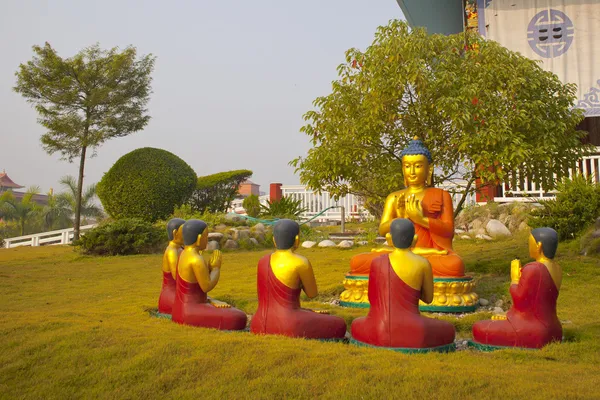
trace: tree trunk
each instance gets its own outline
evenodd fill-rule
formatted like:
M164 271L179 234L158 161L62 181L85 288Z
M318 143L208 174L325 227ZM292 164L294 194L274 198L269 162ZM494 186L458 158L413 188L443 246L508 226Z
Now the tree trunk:
M81 207L82 195L84 172L84 168L86 152L86 147L84 146L81 151L80 165L79 168L78 184L77 188L75 213L74 228L74 235L73 240L78 240L80 236L80 225Z
M474 178L473 178L469 180L465 190L462 195L461 199L458 204L455 210L454 211L454 219L455 219L463 208L463 206L470 191L472 185L474 181Z

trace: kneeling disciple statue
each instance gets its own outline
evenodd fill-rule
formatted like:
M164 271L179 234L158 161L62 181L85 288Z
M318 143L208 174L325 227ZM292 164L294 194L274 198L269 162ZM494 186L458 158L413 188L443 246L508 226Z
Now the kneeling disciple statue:
M258 334L274 334L315 339L339 339L344 337L346 333L346 325L344 319L336 316L322 314L309 310L301 308L299 299L302 289L310 299L318 294L316 282L311 263L304 257L293 253L298 246L299 225L293 220L283 219L276 222L273 229L274 242L277 250L272 254L265 256L259 260L257 278L258 300L258 309L251 322L251 332Z
M246 327L247 317L245 313L224 303L210 300L206 294L215 287L219 281L221 264L221 252L214 251L208 264L203 258L201 252L206 248L208 240L208 231L206 222L198 220L188 220L181 228L185 247L180 256L177 268L176 296L172 312L172 320L176 323L223 330L242 330Z
M505 347L540 348L552 341L562 341L562 327L556 313L556 306L562 279L561 267L553 260L555 255L558 243L558 236L556 231L550 228L539 228L532 230L528 240L530 256L536 260L522 267L519 259L513 260L511 264L511 281L510 292L513 304L505 316L495 316L492 320L480 321L474 324L472 345L483 350L492 350Z
M176 290L177 266L178 259L183 247L183 239L181 231L181 227L186 221L182 219L174 218L167 223L167 231L169 243L164 253L162 262L163 282L158 305L158 312L165 315L165 317L170 316L175 298Z
M351 325L352 340L354 344L389 348L393 350L410 353L434 351L445 352L454 350L455 329L451 323L421 316L419 310L419 300L429 304L433 298L433 279L431 265L427 259L410 251L411 244L418 240L413 223L407 219L395 219L390 226L390 232L385 236L394 246L392 253L380 255L372 261L370 268L368 294L370 305L369 314L365 317L355 319Z

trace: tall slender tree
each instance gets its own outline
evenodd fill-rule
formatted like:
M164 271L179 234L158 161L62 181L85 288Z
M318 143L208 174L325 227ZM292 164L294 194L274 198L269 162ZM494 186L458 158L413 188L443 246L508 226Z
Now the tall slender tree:
M38 122L48 131L41 136L42 145L49 154L60 153L62 158L70 162L79 157L79 173L77 183L74 235L76 240L79 236L85 159L89 151L94 155L98 147L111 138L125 136L143 129L150 120L146 108L151 92L151 76L156 58L148 54L137 59L136 47L128 47L121 51L117 48L102 50L98 44L84 49L71 58L61 58L48 42L43 46L33 46L34 55L32 60L20 65L16 73L17 83L13 89L34 106L39 115Z

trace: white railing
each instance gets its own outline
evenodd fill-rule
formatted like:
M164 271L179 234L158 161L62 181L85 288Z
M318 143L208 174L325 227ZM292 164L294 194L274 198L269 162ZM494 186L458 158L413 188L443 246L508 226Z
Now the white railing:
M308 188L302 185L288 185L286 186L281 186L282 196L301 200L302 207L308 210L301 215L302 218L311 218L327 209L323 214L319 215L316 221L341 221L341 210L340 206L344 207L346 221L357 220L361 221L368 220L372 220L373 216L364 208L363 204L358 197L350 194L337 200L333 199L328 192L323 192L319 194ZM338 207L329 209L329 207Z
M516 185L513 187L506 183L498 187L499 191L499 196L493 198L495 202L535 202L540 199L551 199L555 197L556 190L545 190L540 186L528 180L527 177L517 174L514 178ZM569 177L573 177L574 174L579 173L586 177L591 177L592 181L596 183L600 183L600 147L597 147L597 151L593 154L584 158L576 163L575 168L569 169Z
M4 245L5 248L11 248L23 246L32 246L32 247L44 245L53 245L68 244L72 242L74 229L72 228L40 233L4 239L5 244ZM80 227L80 232L83 232L95 228L96 224L92 224Z

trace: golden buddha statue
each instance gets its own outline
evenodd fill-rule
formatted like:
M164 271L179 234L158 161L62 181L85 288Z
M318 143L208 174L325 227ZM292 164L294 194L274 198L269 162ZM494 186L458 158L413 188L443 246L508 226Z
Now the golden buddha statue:
M413 222L418 239L412 250L413 253L424 257L430 262L435 280L434 302L429 306L422 306L421 310L459 312L474 310L478 299L477 295L470 290L473 288L472 279L464 276L464 261L453 251L454 221L452 197L446 190L432 187L433 167L431 154L420 139L414 138L401 153L405 188L390 194L385 201L384 210L379 227L379 234L384 237L389 233L391 222L397 218L406 218ZM351 259L351 270L344 282L347 290L341 295L342 305L368 307L368 300L364 290L373 259L385 252L391 252L391 249L375 249L370 252L357 255Z

